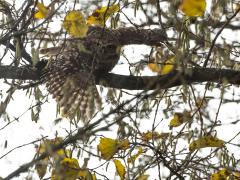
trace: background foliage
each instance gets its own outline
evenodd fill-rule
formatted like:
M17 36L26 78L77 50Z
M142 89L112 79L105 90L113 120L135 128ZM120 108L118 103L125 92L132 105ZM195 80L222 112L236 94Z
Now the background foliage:
M239 103L239 36L239 2L232 0L224 0L200 1L194 0L170 1L160 0L78 1L68 1L58 0L38 2L31 0L21 2L0 0L1 19L0 24L0 61L1 93L0 118L1 147L0 162L1 176L6 179L16 178L75 179L187 179L202 179L239 178ZM104 102L103 108L88 124L76 119L72 121L60 116L54 101L39 80L39 73L35 66L40 59L48 58L40 54L41 48L56 47L72 35L87 38L102 38L122 46L121 57L113 72L95 79ZM74 10L80 10L81 14L70 16L68 22L80 18L85 26L68 27L66 15ZM99 35L85 36L86 28L98 29ZM107 14L109 8L113 11Z

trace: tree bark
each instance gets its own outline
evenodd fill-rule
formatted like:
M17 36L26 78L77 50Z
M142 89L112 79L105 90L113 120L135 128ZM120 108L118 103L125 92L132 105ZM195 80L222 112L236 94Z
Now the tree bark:
M100 77L96 77L96 83L103 86L108 87L120 89L135 90L146 90L161 89L165 89L185 84L189 84L206 82L223 83L227 83L231 84L240 85L240 71L229 70L227 69L203 68L190 68L183 71L175 70L168 74L162 76L158 75L154 76L133 76L121 75L110 73L104 74ZM32 69L28 67L0 66L0 78L11 79L25 80L38 81L40 76L40 72L36 69Z
M89 29L87 37L83 38L88 41L93 42L99 41L112 43L120 46L134 44L142 44L155 46L159 45L169 39L163 30L159 28L151 29L138 29L133 27L125 28L119 28L114 30L110 29L104 29L100 27L94 26L93 27L89 27Z

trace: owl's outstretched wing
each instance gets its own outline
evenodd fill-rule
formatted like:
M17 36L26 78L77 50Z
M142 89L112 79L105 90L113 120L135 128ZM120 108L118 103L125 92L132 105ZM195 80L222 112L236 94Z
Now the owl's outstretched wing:
M70 118L78 117L78 119L86 120L92 117L95 112L101 108L101 98L98 93L94 79L95 74L101 75L103 73L109 72L116 64L119 58L120 51L116 46L112 45L105 45L91 44L91 46L85 44L85 45L77 41L65 44L65 46L50 48L50 52L46 51L47 53L54 54L54 56L50 56L48 64L43 73L41 79L42 82L45 83L48 90L53 96L56 100L61 110L62 114Z
M43 78L46 83L47 90L52 94L53 98L55 98L60 108L61 114L72 119L77 115L79 119L84 119L82 120L90 119L96 111L100 110L101 106L101 99L97 90L96 85L92 82L94 82L92 75L86 72L79 72L72 71L71 73L66 70L68 69L61 69L56 68L52 69L48 69L48 71L44 73Z

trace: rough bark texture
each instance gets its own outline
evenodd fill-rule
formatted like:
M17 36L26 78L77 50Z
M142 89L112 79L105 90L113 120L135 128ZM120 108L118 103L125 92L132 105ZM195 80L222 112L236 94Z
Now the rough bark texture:
M184 84L199 83L203 82L228 83L238 85L240 85L240 71L229 70L225 69L203 68L194 68L190 69L187 69L184 73L176 70L167 75L161 76L133 76L119 75L111 73L104 74L100 77L96 77L97 84L102 85L106 87L119 88L117 89L140 90L164 89ZM0 66L0 78L12 79L27 80L31 80L35 81L39 80L40 72L35 69L31 69L26 67L19 68L10 66Z
M99 40L108 42L113 43L117 45L141 44L150 45L158 45L162 42L166 41L167 37L162 29L157 28L155 29L137 29L132 27L128 28L119 28L115 30L105 29L100 28L102 27L90 27L89 33L87 37L89 41L94 41Z

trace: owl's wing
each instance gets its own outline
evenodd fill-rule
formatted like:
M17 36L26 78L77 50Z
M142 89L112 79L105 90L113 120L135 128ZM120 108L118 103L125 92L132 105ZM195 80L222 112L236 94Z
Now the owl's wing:
M98 75L109 72L116 64L119 58L120 52L119 48L117 46L109 44L99 44L84 42L77 40L76 41L72 40L73 41L66 41L66 43L58 47L56 47L45 49L45 53L49 53L55 55L55 56L50 55L49 61L45 71L41 79L41 82L46 83L47 89L53 96L57 101L58 105L59 105L63 115L73 118L77 115L79 117L84 120L91 117L95 112L101 108L101 99L98 93L95 83L93 74Z
M77 118L84 120L90 119L96 111L100 110L101 106L101 99L98 92L95 84L94 83L93 76L88 72L81 71L79 72L69 72L63 69L55 68L44 73L43 77L45 83L46 81L46 86L48 90L53 96L56 100L60 108L61 114L66 117L73 119L77 114Z

